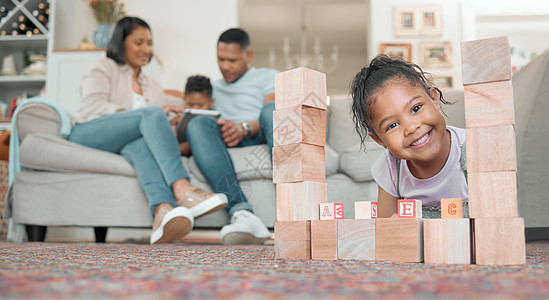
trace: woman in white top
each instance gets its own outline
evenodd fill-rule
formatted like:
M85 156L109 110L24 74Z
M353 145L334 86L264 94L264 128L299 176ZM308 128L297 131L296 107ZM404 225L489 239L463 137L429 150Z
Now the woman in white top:
M164 105L163 91L159 83L141 72L141 68L149 63L152 58L152 37L149 25L139 18L125 17L117 23L107 49L107 58L101 59L84 75L81 86L82 105L74 119L75 124L68 139L73 142L122 155L132 164L135 169L139 183L147 198L154 218L151 244L173 242L190 232L196 218L226 206L227 200L226 195L209 193L189 184L190 177L182 165L178 144L166 115L171 111L178 112L182 110L174 106Z

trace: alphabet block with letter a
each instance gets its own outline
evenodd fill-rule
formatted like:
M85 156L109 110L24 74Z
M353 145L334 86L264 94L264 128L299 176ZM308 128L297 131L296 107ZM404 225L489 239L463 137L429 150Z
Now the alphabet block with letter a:
M343 204L341 203L322 203L319 205L320 209L320 220L326 220L343 219Z

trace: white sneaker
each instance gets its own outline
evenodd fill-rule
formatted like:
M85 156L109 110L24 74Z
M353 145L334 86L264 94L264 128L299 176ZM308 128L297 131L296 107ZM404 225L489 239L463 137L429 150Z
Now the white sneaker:
M196 219L202 216L224 208L228 202L226 195L221 193L217 194L204 191L198 188L194 188L193 190L186 192L183 199L176 200L178 205L184 207L189 208L192 213L194 218Z
M180 206L172 209L166 208L160 209L154 219L153 224L153 231L150 238L150 244L169 243L174 242L186 235L191 231L194 224L194 219L190 210L187 208Z
M268 229L258 217L252 213L246 210L241 210L234 213L231 219L231 224L224 226L220 232L220 238L223 244L228 245L251 244L262 244L269 239L271 235Z

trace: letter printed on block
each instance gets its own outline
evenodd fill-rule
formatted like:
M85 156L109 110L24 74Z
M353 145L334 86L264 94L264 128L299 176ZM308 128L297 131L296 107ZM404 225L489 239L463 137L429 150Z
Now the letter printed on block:
M320 207L320 220L326 220L343 219L343 204L341 203L321 203L319 207Z
M458 198L445 198L441 199L441 219L458 218L463 218L463 208L462 199Z
M398 217L401 218L422 218L422 207L421 200L417 200L406 199L402 200L398 200Z
M376 219L377 217L377 202L367 201L358 201L356 202L355 203L355 219Z

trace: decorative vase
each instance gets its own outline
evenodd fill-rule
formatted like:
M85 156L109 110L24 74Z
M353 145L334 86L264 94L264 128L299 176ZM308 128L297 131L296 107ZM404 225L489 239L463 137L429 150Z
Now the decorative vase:
M111 31L112 25L111 23L99 23L98 26L97 30L94 32L93 36L93 40L97 48L106 48L110 39L111 35Z

